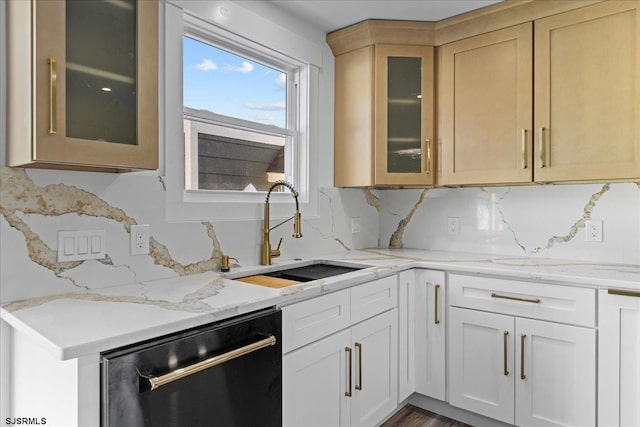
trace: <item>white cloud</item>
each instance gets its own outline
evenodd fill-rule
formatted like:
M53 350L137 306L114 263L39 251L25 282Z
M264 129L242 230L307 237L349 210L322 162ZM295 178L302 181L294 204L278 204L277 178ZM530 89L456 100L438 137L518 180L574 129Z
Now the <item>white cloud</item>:
M279 111L286 110L286 103L283 101L280 102L264 104L257 104L249 103L245 104L246 107L250 109L256 110L269 111Z
M203 61L196 65L197 70L208 72L206 71L213 71L218 69L218 66L210 59L204 59Z
M282 89L286 88L286 75L285 73L281 73L276 80L276 88L278 89Z
M249 73L253 71L254 70L254 66L250 63L246 61L243 61L240 67L234 67L230 65L226 65L225 68L228 71L234 71L242 73Z

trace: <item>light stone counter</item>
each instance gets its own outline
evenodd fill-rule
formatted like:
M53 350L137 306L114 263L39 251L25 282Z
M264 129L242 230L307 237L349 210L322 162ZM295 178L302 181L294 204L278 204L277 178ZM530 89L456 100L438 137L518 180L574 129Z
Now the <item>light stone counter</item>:
M118 286L98 290L70 293L9 303L0 308L0 315L9 325L34 340L56 358L65 360L93 354L267 307L280 306L365 282L411 268L426 268L477 275L488 275L559 284L578 286L640 290L640 265L578 262L560 260L508 257L491 255L408 249L370 249L323 257L322 259L351 264L362 264L368 267L361 270L330 278L300 284L281 289L274 289L235 281L229 279L280 268L284 265L301 265L310 261L282 261L271 267L254 266L235 269L225 274L213 272Z

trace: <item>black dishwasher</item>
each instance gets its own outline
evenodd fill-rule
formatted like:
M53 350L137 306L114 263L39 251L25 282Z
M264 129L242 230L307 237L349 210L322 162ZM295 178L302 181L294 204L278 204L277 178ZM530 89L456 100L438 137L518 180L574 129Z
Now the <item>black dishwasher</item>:
M282 395L281 311L271 308L103 353L101 357L102 427L171 426L222 426L227 427L282 426Z

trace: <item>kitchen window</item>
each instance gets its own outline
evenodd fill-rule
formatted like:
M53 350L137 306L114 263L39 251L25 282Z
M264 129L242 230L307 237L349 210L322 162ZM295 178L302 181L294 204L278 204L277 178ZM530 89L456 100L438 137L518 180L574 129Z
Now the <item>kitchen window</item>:
M283 177L292 182L299 194L300 204L307 218L317 215L320 128L316 125L321 119L320 111L330 104L319 99L321 90L327 94L328 80L321 73L324 37L306 38L261 13L262 2L225 2L221 6L209 2L163 2L164 16L162 71L163 89L161 93L163 123L161 135L164 146L160 181L166 194L166 216L169 221L260 220L268 183ZM283 218L290 214L291 195L276 193L271 196L272 218ZM225 99L221 90L209 92L210 78L217 76L235 79L236 86ZM263 86L248 90L247 77L262 81ZM200 164L217 173L201 175ZM199 55L188 56L192 49ZM243 153L251 156L239 157Z
M226 39L220 31L210 32L187 21L183 41L183 108L185 143L185 191L209 192L209 197L223 196L219 192L266 192L278 180L288 180L301 192L306 192L300 175L306 173L300 166L304 161L300 156L305 142L301 135L299 118L305 107L301 102L300 92L306 72L304 64L262 46L248 42L241 43Z

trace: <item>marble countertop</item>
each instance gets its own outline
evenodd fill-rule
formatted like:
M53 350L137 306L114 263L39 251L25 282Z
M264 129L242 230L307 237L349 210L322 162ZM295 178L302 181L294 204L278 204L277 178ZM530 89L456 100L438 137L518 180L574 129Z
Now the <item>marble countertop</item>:
M274 289L231 280L235 278L281 268L286 265L308 264L311 260L295 261L281 261L270 267L257 266L235 268L229 273L213 272L38 298L9 303L0 308L0 317L17 330L33 339L55 357L62 360L82 357L271 306L282 306L325 293L349 287L410 268L428 268L468 274L500 276L565 285L640 290L640 265L632 265L544 259L538 259L412 249L369 249L316 258L340 263L365 265L364 269L331 278L304 283L280 289Z

